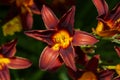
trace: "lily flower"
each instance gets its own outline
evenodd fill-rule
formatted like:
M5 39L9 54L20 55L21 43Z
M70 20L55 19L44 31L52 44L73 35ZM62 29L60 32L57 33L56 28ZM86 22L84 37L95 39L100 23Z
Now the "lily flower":
M20 57L18 57L14 56L16 52L16 44L17 40L14 40L10 42L5 44L0 47L0 80L10 80L9 69L22 69L30 67L32 63L27 59Z
M119 34L120 32L120 2L118 2L118 3L110 12L109 9L108 5L105 0L92 0L96 8L97 8L98 14L97 21L98 19L98 24L96 28L97 29L93 29L93 32L98 35L104 37L110 37L116 34Z
M42 18L47 29L48 30L35 30L27 31L24 33L28 36L36 39L47 43L48 45L43 51L41 54L39 61L39 67L44 70L50 70L57 67L61 66L62 62L64 62L66 66L67 66L75 71L76 71L75 63L74 59L76 55L75 56L75 52L73 46L88 45L92 45L99 41L95 38L95 37L88 33L83 31L78 30L74 30L74 20L75 10L75 6L73 6L64 14L60 20L58 19L52 11L52 10L47 7L44 4L43 7L41 11Z
M12 5L10 10L6 18L5 17L5 21L3 23L3 27L2 25L3 31L4 36L11 35L12 35L16 32L20 32L22 30L28 30L32 28L33 24L33 13L36 14L40 14L40 12L36 5L35 4L33 0L11 0L8 2L12 4L10 5Z
M97 70L98 66L99 59L99 55L95 55L94 57L93 55L93 59L92 57L84 67L84 69L79 69L76 71L71 70L73 69L68 68L68 73L70 77L74 80L111 80L113 76L114 72L115 71L109 70L103 70L99 71Z

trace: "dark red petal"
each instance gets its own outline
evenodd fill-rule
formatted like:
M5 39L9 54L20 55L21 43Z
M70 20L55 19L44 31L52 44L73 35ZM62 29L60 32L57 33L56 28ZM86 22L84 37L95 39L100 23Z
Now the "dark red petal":
M58 57L52 65L51 63L51 67L50 65L48 69L50 71L54 71L58 69L63 63L63 61Z
M3 45L2 45L1 49L1 53L6 57L11 57L15 55L16 51L16 47L17 39L16 39L14 40L13 40L10 42Z
M68 71L68 75L74 80L79 80L80 76L85 72L81 70L76 69L78 70L77 71L73 71L73 70L67 67Z
M71 34L69 35L73 35L74 22L75 10L75 6L72 6L63 16L60 20L60 23L59 21L57 28L58 26L58 30L61 29L69 30L67 31Z
M55 33L55 30L33 30L29 31L25 31L25 34L28 36L36 39L47 43L50 45L54 44L53 43L51 36Z
M108 6L105 0L92 0L94 4L97 9L98 13L99 16L108 14Z
M75 52L77 56L76 58L76 62L81 65L86 65L87 61L88 63L88 58L86 54L86 53L83 52L79 46L75 46L74 49L75 47Z
M114 80L120 80L120 76L118 76L113 79Z
M60 51L60 55L67 67L68 67L74 70L75 71L76 71L75 60L74 60L76 55L75 54L74 48L70 45L68 48L62 49L61 47Z
M115 50L116 51L118 56L120 57L120 47L116 46L114 46Z
M33 17L31 13L29 12L25 12L27 13L23 13L20 15L22 24L23 25L23 29L26 30L32 29L33 23Z
M114 9L110 12L110 19L115 21L120 18L120 1L115 7L116 8L112 8Z
M114 72L115 71L109 70L105 70L99 73L99 79L102 80L112 80Z
M5 65L1 71L0 69L0 80L10 80L10 77L8 68L7 68Z
M92 45L98 42L98 40L92 35L86 32L82 31L75 31L75 33L73 37L73 44L74 46L87 45Z
M42 52L39 60L39 66L42 70L47 70L52 68L56 66L59 66L59 63L56 61L59 55L58 51L53 50L53 49L48 46L43 50L43 52ZM53 65L55 65L53 66ZM54 64L55 63L55 64Z
M99 62L99 55L95 55L87 64L85 69L88 70L95 72L97 71L97 69Z
M34 4L30 6L31 11L35 14L36 14L40 15L40 11L35 4L34 2Z
M19 57L11 57L13 58L9 58L10 62L11 63L7 64L8 68L13 69L24 69L30 67L32 64L28 59Z
M59 21L57 17L55 15L52 10L44 5L43 6L43 7L41 11L42 18L47 29L55 29L57 24L58 24L58 20Z

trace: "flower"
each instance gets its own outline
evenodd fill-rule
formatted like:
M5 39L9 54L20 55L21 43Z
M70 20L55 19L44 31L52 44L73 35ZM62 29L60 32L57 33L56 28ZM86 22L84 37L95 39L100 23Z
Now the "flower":
M12 35L16 32L20 32L23 28L23 30L28 30L32 28L33 22L33 16L32 18L33 13L36 14L40 14L40 12L33 1L34 0L12 0L8 2L11 3L12 6L10 11L5 19L4 23L3 21L3 27L2 25L3 31L4 36L11 35ZM7 1L6 2L7 4Z
M115 76L113 76L113 80L119 80L120 78L120 63L119 63L115 65L104 66L108 69L110 69L115 71L114 75L115 73ZM117 74L117 75L116 76L116 74Z
M27 59L19 57L14 56L16 52L16 44L17 40L15 40L17 39L13 40L10 42L5 44L0 47L0 80L10 80L10 77L8 68L13 69L22 69L30 67L32 63Z
M28 36L36 39L47 43L48 45L43 51L41 54L39 61L39 65L41 69L46 70L50 70L58 67L61 66L62 62L64 62L66 66L67 66L74 70L74 71L76 70L74 58L75 58L75 52L73 46L88 45L92 45L99 41L93 36L86 32L77 30L74 30L74 20L75 10L75 6L72 6L63 16L59 21L58 19L53 12L49 8L44 5L41 11L42 18L47 29L48 30L35 30L27 31L24 33Z
M116 34L119 34L120 32L120 2L114 7L112 11L109 11L108 6L105 0L92 0L97 9L98 13L98 18L97 16L98 24L95 30L93 28L93 32L99 35L99 36L106 37L110 37Z
M92 57L87 63L84 67L84 69L79 69L76 71L74 71L69 68L68 69L68 73L70 77L74 80L111 80L113 76L114 72L115 71L109 70L103 70L99 71L97 70L98 68L99 59L99 55L96 55Z

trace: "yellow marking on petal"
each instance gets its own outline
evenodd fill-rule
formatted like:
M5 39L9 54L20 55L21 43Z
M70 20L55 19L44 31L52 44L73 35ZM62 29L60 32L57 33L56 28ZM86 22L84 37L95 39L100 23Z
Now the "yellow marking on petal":
M67 48L69 46L71 41L72 41L72 37L70 37L69 33L67 31L63 30L60 31L55 34L54 34L52 38L55 43L55 46L54 44L53 49L57 50L58 49L60 48L58 47Z
M0 56L0 70L2 70L2 68L6 65L10 63L10 60L8 58L4 58L1 54Z
M90 72L84 72L83 75L77 80L97 80L97 79L96 75L92 72L88 71Z
M17 16L11 20L4 25L2 27L4 36L10 35L14 35L15 32L20 32L22 29L22 25L20 19L20 18L21 17Z
M120 64L117 64L116 67L116 69L115 69L118 75L120 76Z

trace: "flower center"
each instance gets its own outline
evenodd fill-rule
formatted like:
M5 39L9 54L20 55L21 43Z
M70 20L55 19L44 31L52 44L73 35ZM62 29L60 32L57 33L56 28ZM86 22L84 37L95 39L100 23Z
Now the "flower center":
M77 80L97 80L96 75L92 72L87 72L83 73L83 75Z
M60 48L58 47L67 48L72 40L72 36L71 38L69 34L67 31L63 30L60 31L55 34L54 34L52 38L55 43L55 46L54 44L53 49L58 50Z
M4 58L1 54L0 57L0 69L1 71L4 66L5 65L11 62L10 61L8 58Z

